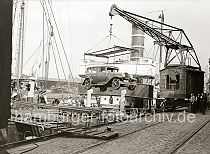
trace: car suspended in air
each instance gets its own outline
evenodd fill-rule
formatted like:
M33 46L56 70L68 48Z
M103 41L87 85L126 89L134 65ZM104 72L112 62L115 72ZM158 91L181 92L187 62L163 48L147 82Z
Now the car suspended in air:
M136 86L137 82L137 80L127 73L123 73L119 72L119 68L114 66L93 66L87 68L86 73L84 77L84 81L83 81L82 85L84 85L87 90L91 89L93 87L99 87L101 91L106 91L109 86L111 90L117 90L121 87L126 87L130 90L134 90Z

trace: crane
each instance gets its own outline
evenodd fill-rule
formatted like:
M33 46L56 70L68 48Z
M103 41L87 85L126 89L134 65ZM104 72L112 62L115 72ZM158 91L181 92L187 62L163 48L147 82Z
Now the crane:
M165 48L166 49L164 65L164 69L160 70L160 85L159 83L160 89L159 96L167 101L163 103L168 107L166 108L170 109L175 110L175 108L180 107L189 107L188 99L190 98L191 94L197 95L203 93L204 79L204 73L201 69L201 66L193 46L183 29L179 28L141 16L124 10L118 7L114 4L111 8L109 14L111 18L116 15L118 15L122 17L132 24L135 28L141 30L155 40L154 43ZM176 63L178 59L178 64Z
M193 46L183 29L179 28L160 22L156 21L152 19L135 14L124 10L113 4L109 13L111 17L111 18L116 15L118 15L122 17L132 24L135 28L140 29L155 40L155 43L166 48L166 53L164 65L165 68L169 66L176 59L178 59L180 65L190 65L191 63L191 59L193 59L197 67L201 70L201 66Z

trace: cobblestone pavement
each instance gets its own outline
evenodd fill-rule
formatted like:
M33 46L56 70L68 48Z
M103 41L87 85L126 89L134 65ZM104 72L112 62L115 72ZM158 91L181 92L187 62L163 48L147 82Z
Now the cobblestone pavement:
M15 148L8 150L7 151L12 154L19 154L23 152L29 154L29 153L32 154L70 154L83 149L92 145L104 142L105 141L93 139L69 138L67 138L59 137L57 138L51 139L43 142L39 142L35 144L31 144L26 146L22 146L17 148ZM38 148L37 146L38 144ZM29 152L26 152L27 151Z
M114 154L118 153L122 154L145 153L168 153L175 147L184 139L188 136L194 131L199 128L199 126L205 122L210 119L210 117L208 116L203 116L198 114L197 116L196 114L196 121L191 123L189 122L176 122L178 121L170 122L165 122L150 128L139 131L134 133L106 143L88 150L87 151L83 151L82 154L90 153L93 154L99 153L101 154L105 153Z
M147 122L153 119L152 115L146 119L142 116L141 121L131 121L109 125L113 130L119 132L119 138L108 141L104 141L95 139L69 138L57 138L42 142L35 143L40 147L36 147L35 144L27 149L34 149L26 153L86 153L90 154L95 153L99 154L108 153L127 153L125 154L134 153L166 153L170 151L174 147L180 143L182 139L189 135L193 131L198 128L201 124L210 119L210 116L204 116L197 114L195 122L192 123L188 122L178 122L174 119L170 122L166 121L160 124L158 120L156 120L160 117L156 116L152 122ZM7 152L18 153L16 149L11 149ZM105 129L107 126L105 126L100 129ZM172 113L169 113L168 116L169 118ZM160 118L163 119L163 117Z
M186 153L195 154L199 153L200 154L206 154L210 153L210 123L207 124L207 125L196 134L182 147L176 152L180 154ZM210 115L210 111L208 114Z
M14 148L7 151L14 154L29 150L30 149L34 149L27 153L73 153L79 151L83 151L88 148L98 144L105 143L106 141L99 140L95 139L91 139L73 138L64 138L60 138L50 139L50 140L42 142L38 142L36 143L37 145L31 144L27 146L23 146L20 148ZM103 131L107 127L111 127L113 130L118 132L120 137L121 136L122 136L144 128L155 124L159 123L163 117L164 114L160 113L162 114L159 114L154 117L150 116L146 117L137 118L137 120L127 121L122 122L113 124L106 126L101 127L98 131ZM148 121L154 119L152 118L156 119L151 122L146 122L146 118ZM173 113L168 113L168 115L173 115L171 114ZM172 114L175 116L176 116L176 114ZM38 144L39 147L37 147Z

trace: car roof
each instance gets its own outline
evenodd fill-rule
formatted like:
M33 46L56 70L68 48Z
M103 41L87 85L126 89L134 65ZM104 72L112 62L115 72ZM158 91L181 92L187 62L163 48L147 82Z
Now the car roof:
M108 68L119 69L118 67L113 66L91 66L87 68L99 68L100 67L100 68L104 67Z

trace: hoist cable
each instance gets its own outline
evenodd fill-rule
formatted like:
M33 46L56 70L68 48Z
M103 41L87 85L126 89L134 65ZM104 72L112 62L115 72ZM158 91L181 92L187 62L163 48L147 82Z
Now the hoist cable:
M101 40L88 50L84 53L87 53L97 46L102 42L107 39L110 35L107 35L106 37Z

